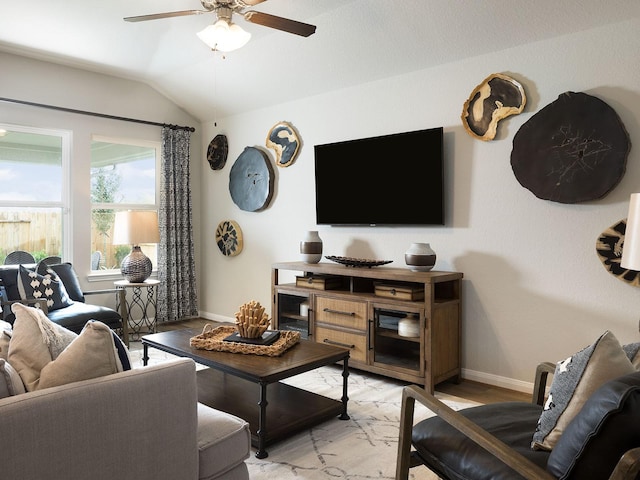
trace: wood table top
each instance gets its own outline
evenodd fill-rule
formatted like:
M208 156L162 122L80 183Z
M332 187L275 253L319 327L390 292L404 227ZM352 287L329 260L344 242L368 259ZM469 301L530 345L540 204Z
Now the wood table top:
M141 338L143 344L178 356L191 358L198 363L248 380L257 383L271 383L332 363L348 359L349 355L348 349L301 339L298 343L279 356L275 357L260 355L212 351L194 348L190 344L190 338L201 333L200 329L181 329L146 335Z

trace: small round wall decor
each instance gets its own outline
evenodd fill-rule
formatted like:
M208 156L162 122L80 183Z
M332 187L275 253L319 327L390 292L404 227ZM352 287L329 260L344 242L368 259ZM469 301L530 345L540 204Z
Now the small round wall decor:
M464 104L461 117L463 125L468 133L473 137L485 141L492 140L496 134L499 121L509 116L521 113L525 107L526 101L525 91L521 84L512 78L502 74L496 73L489 76L474 89Z
M253 212L262 210L268 206L273 194L274 174L272 166L266 153L259 149L254 147L246 147L240 155L232 167L230 174L229 187L231 196L235 204L242 210Z
M605 102L593 96L580 92L565 92L530 118L514 136L511 163L513 171L520 184L541 199L569 204L594 200L604 197L619 183L625 173L627 157L631 146L627 132L616 112Z
M228 152L228 143L225 135L220 134L215 136L208 146L207 155L207 159L210 165L211 169L216 170L222 169L226 163Z
M292 125L287 122L279 122L271 128L267 136L266 142L266 146L273 149L276 153L276 164L280 167L287 167L292 164L295 160L299 151L300 145L300 141L298 135Z
M220 222L217 228L215 236L216 244L224 256L235 256L242 252L243 246L243 239L242 232L238 224L232 220L227 220Z
M596 251L605 269L620 280L635 286L640 286L640 272L623 268L620 264L624 242L626 227L626 219L622 219L604 231L599 237L596 244Z

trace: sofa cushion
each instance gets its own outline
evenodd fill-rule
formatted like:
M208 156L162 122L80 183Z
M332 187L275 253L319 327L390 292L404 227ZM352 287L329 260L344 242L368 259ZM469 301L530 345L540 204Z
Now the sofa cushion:
M50 321L40 309L29 307L19 303L12 304L12 310L16 317L14 324L11 340L9 344L8 361L18 371L27 391L32 391L37 389L40 378L40 373L44 366L56 358L76 336L74 333Z
M547 469L555 476L561 479L608 478L622 455L629 449L640 447L640 431L637 427L640 423L640 373L636 372L610 381L597 390L587 401L582 409L567 427L564 433L559 439L550 455Z
M47 303L48 310L54 310L66 307L72 303L62 282L53 270L48 270L45 275L41 275L20 265L18 271L18 289L23 300L28 299L46 299Z
M47 265L39 263L36 271L41 275L45 275L49 269L54 271L63 283L69 296L72 301L85 302L85 298L81 287L79 279L71 263L65 262L66 263Z
M636 371L615 336L609 330L598 338L596 342L557 364L547 401L539 420L532 442L532 448L536 449L551 450L558 440L571 420L575 417L591 394L609 380Z
M96 321L88 321L81 333L60 353L57 358L48 363L42 368L37 389L41 389L104 376L130 369L130 361L123 365L117 347L118 337L103 323Z
M21 394L26 392L24 385L17 371L4 359L0 359L0 398Z
M216 478L225 474L244 462L250 456L250 435L249 426L247 422L230 414L219 411L198 402L198 424L197 433L199 456L199 479L205 479Z

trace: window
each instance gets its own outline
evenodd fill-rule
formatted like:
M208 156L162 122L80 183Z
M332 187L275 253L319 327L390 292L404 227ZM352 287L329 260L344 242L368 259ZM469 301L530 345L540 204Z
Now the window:
M2 187L0 191L0 263L4 262L6 255L14 251L25 251L37 261L49 256L66 257L68 245L68 222L69 202L68 187L71 132L0 124L0 180Z
M112 243L115 213L121 210L158 210L158 176L160 149L160 143L113 139L94 136L91 145L91 199L92 205L91 226L92 270L119 270L122 259L131 252L131 245L118 245ZM153 265L157 265L157 244L142 244L141 247L145 255L151 259Z

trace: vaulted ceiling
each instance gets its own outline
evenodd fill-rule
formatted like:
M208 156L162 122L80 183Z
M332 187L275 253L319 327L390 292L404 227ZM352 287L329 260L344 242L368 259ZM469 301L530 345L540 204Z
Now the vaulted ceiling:
M636 0L453 0L268 0L250 9L317 25L316 34L306 38L246 22L242 17L234 16L234 21L253 34L250 42L239 50L224 55L210 51L195 34L216 20L213 13L133 23L122 21L124 17L179 10L202 9L199 0L66 0L59 2L36 0L25 2L2 0L0 11L0 51L12 53L146 82L203 122L268 106L401 74L621 21L640 16L640 3Z

